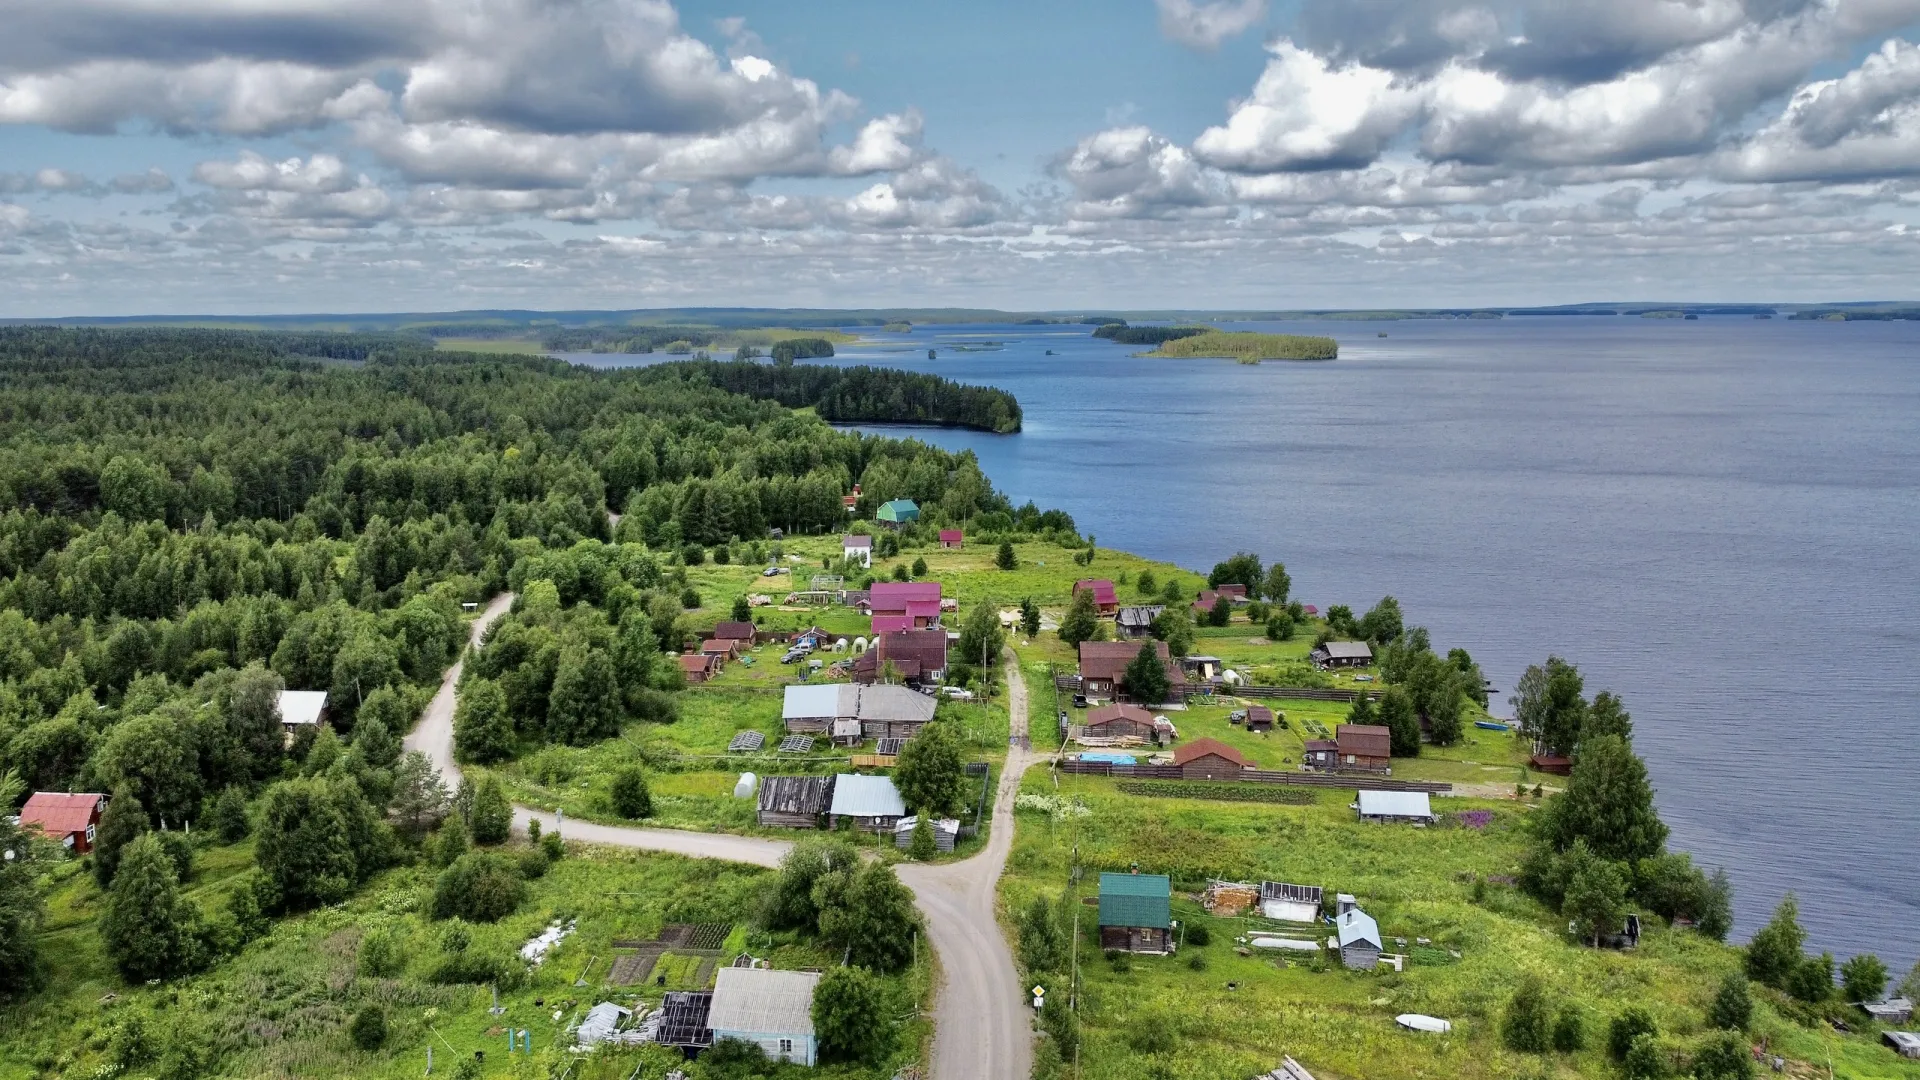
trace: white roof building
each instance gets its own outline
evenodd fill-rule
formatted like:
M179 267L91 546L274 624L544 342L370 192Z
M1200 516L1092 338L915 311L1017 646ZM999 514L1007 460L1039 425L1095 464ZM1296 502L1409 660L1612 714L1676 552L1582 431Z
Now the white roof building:
M1371 943L1377 950L1384 947L1376 921L1362 910L1356 907L1341 914L1336 920L1339 945L1343 948L1356 943Z
M815 1065L817 1047L811 1013L814 993L822 975L815 973L729 967L718 969L707 1024L716 1041L730 1038L759 1044L771 1058L787 1060L806 1065Z
M1436 817L1431 808L1430 796L1424 792L1361 790L1358 794L1358 814L1364 820L1402 820L1433 821Z
M289 726L317 724L327 703L327 691L282 690L278 695L277 708L282 724Z

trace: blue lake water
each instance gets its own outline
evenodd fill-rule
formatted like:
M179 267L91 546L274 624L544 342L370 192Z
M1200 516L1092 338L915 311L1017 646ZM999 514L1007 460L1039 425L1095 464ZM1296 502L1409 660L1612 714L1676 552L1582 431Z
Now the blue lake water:
M1440 648L1467 647L1505 697L1524 667L1554 652L1581 666L1589 694L1606 687L1625 697L1677 846L1734 877L1739 937L1757 927L1787 890L1797 892L1813 948L1878 953L1902 970L1920 955L1920 424L1920 323L1816 323L1707 317L1697 321L1579 318L1246 325L1338 337L1342 359L1327 363L1144 360L1077 327L926 326L877 346L842 348L838 363L881 363L1006 388L1023 404L1021 435L889 429L977 454L987 474L1011 499L1064 509L1102 544L1204 570L1238 549L1286 562L1299 600L1364 608L1390 592ZM595 365L663 358L571 357Z

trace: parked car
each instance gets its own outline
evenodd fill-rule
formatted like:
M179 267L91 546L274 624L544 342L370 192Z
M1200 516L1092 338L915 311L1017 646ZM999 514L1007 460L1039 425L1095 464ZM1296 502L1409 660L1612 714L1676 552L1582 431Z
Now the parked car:
M779 567L769 567L762 571L762 576L769 578L777 576L781 572Z
M949 697L955 700L964 701L972 701L975 697L971 690L961 687L950 687L943 688L943 692Z
M795 663L806 658L808 654L808 650L796 649L790 649L783 656L781 661L782 665Z

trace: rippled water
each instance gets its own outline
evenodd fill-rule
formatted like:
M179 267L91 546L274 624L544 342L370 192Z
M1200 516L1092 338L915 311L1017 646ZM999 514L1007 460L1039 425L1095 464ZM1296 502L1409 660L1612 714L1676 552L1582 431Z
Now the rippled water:
M990 478L1013 499L1064 508L1103 544L1201 569L1240 548L1285 561L1302 601L1363 607L1389 592L1440 647L1466 646L1506 694L1524 667L1555 651L1581 666L1590 693L1609 687L1626 698L1676 846L1733 875L1740 936L1755 928L1789 888L1798 894L1813 948L1876 952L1903 968L1920 954L1920 444L1920 324L1582 318L1264 326L1338 336L1343 358L1319 364L1147 360L1088 337L1086 327L924 327L884 348L843 348L839 363L879 362L1006 388L1022 401L1027 429L1016 437L921 429L915 436L977 453Z

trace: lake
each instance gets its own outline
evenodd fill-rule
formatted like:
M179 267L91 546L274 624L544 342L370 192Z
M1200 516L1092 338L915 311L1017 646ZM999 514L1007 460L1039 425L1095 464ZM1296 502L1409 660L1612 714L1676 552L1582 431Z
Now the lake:
M1582 668L1588 695L1606 688L1624 696L1676 847L1732 874L1742 939L1793 889L1814 949L1878 953L1901 972L1920 955L1920 357L1920 323L1822 323L1742 318L1518 317L1495 321L1253 324L1237 327L1333 335L1342 358L1328 364L1145 359L1089 335L1088 326L925 326L875 347L844 347L834 363L881 363L1009 389L1024 406L1025 432L1010 437L941 429L887 430L974 452L995 484L1014 500L1064 509L1102 544L1201 570L1239 549L1286 563L1300 601L1365 608L1390 593L1439 648L1467 647L1500 690L1499 712L1523 668L1555 652ZM598 366L666 358L569 357Z

